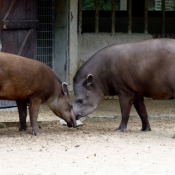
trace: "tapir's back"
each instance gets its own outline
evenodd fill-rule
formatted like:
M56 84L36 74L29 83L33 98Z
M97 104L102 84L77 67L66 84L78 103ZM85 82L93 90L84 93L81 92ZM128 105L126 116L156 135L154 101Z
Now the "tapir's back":
M104 56L102 57L104 65L108 65L107 70L105 75L107 80L111 75L113 81L112 83L115 88L116 86L116 91L118 92L126 90L136 92L142 95L147 97L160 98L168 98L172 97L172 91L175 90L175 40L171 39L156 39L152 40L149 40L132 43L119 44L111 46L101 50L99 54Z
M160 39L155 40L150 40L143 42L141 42L135 45L131 45L131 49L133 50L128 56L129 61L128 64L128 69L133 79L136 90L144 96L156 98L169 98L173 96L172 94L173 88L175 89L175 54L175 41L171 39Z
M19 98L26 98L26 97L35 93L39 93L48 88L50 89L54 88L54 74L50 68L46 65L45 64L35 60L26 58L12 54L11 54L0 52L0 99L6 99L15 100Z

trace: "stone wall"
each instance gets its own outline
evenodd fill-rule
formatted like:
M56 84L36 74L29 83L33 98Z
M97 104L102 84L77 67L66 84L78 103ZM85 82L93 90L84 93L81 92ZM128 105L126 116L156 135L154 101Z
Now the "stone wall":
M115 34L105 33L97 33L99 34L91 33L87 33L83 34L79 34L78 39L78 67L79 67L89 58L96 52L101 49L107 46L114 44L121 43L125 43L139 41L143 40L152 39L152 36L149 34L125 34L119 33Z

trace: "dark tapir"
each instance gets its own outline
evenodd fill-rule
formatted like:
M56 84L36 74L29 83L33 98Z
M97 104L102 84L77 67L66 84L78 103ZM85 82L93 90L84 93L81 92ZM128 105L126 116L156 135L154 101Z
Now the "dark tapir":
M38 61L11 54L0 52L0 99L9 100L15 100L17 104L18 108L20 123L20 130L26 130L27 105L29 103L29 108L30 120L33 132L36 135L40 133L37 121L39 109L41 103L46 102L52 111L58 116L63 119L67 122L68 126L76 127L76 122L75 117L73 113L72 106L68 94L67 84L61 81L59 77L46 65Z
M139 42L113 45L105 48L97 52L88 60L81 67L77 72L74 78L74 88L75 96L73 100L73 110L76 117L78 119L94 111L104 96L109 96L118 95L122 114L122 119L117 131L125 131L127 127L131 106L133 104L141 119L142 123L142 131L147 131L151 130L146 109L144 102L144 97L163 99L175 98L175 39L155 39L153 40L148 40Z

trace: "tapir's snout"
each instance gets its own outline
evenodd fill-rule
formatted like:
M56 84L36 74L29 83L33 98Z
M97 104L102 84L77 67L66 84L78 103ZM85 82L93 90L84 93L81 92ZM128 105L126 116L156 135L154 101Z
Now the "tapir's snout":
M67 121L67 126L69 127L73 127L72 123L68 123Z
M76 122L70 121L72 122L67 122L67 127L71 127L76 128L77 126Z
M72 121L71 122L67 122L67 126L70 127L76 128L77 126L77 124Z
M71 112L72 116L71 117L71 121L69 122L67 122L67 126L69 127L73 127L76 128L77 126L76 119L74 114L72 110Z

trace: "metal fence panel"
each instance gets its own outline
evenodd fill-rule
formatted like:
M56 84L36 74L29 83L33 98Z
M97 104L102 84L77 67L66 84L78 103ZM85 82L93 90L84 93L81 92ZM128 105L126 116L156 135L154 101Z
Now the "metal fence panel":
M54 1L52 0L38 0L38 13L39 27L37 31L37 60L38 60L45 63L46 64L50 67L52 68L53 66L53 48L54 50L53 41L53 32L54 26L53 28L54 22L53 24L54 16Z

